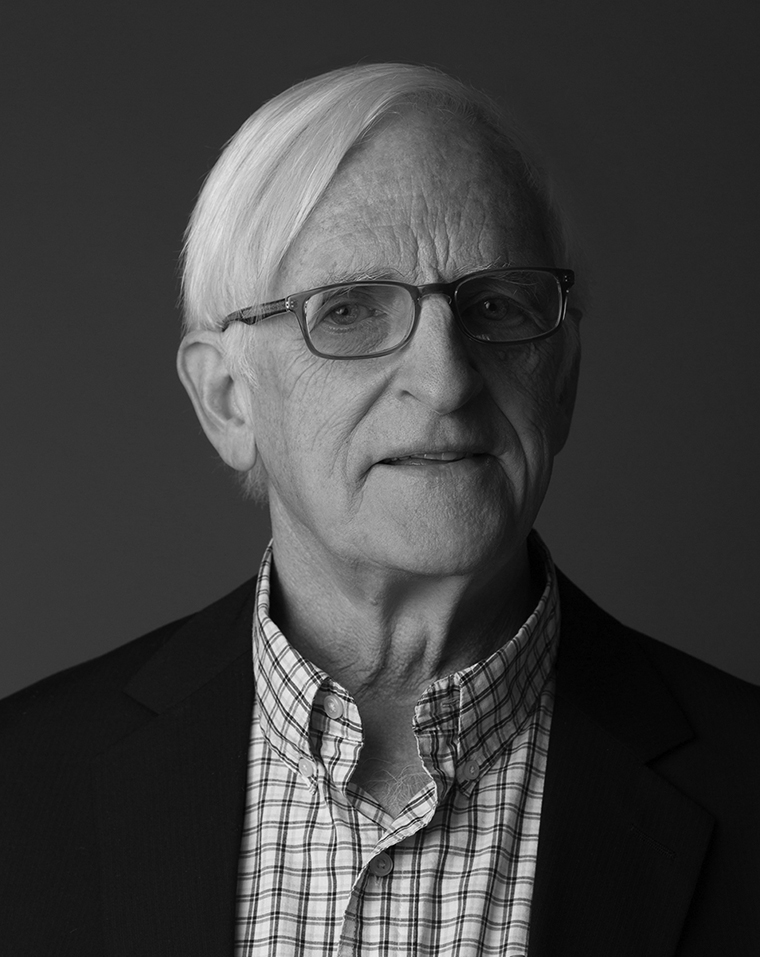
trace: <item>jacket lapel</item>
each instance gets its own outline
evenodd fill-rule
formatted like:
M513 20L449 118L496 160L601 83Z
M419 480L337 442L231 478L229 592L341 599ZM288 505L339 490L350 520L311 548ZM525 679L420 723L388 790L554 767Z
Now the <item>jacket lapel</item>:
M253 689L250 651L254 585L250 583L184 624L131 682L126 693L149 709L147 721L97 760L94 772L103 879L103 904L108 954L148 957L206 957L233 952L236 876L244 809L247 757Z
M562 626L557 674L557 696L553 718L543 801L538 860L531 916L531 957L554 957L558 954L577 953L587 957L670 956L674 953L712 829L712 817L647 765L656 758L688 742L694 736L685 717L631 635L563 578L561 582Z

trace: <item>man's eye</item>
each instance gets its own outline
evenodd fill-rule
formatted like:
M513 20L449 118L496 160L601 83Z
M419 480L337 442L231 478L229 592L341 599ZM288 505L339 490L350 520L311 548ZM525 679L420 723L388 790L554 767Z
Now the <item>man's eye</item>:
M514 301L505 297L489 297L481 300L476 306L483 317L495 320L502 320L511 318L522 313L522 311Z
M307 303L306 313L309 328L313 330L319 326L326 326L338 329L344 329L353 327L375 317L377 313L377 306L363 297L350 297L342 296L331 298L315 297Z
M465 310L466 318L472 321L504 322L524 322L528 310L514 299L506 296L487 295L468 304Z
M328 322L332 324L345 326L354 324L370 317L374 312L367 304L355 302L342 302L320 310L317 318L318 322Z

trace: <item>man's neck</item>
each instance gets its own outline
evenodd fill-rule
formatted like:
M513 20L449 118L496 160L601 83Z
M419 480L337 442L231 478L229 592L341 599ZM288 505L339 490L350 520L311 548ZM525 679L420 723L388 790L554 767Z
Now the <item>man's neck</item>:
M387 570L370 575L342 573L319 562L304 567L300 560L293 561L291 549L279 549L275 540L270 616L300 654L344 686L359 703L376 699L414 703L433 679L461 670L490 655L518 630L537 603L543 583L533 581L525 543L512 561L478 575L437 578Z
M525 542L512 561L475 575L439 577L399 573L389 569L363 574L319 560L304 561L307 549L280 547L275 536L269 615L296 651L343 686L354 698L361 716L364 744L351 782L369 791L393 817L428 779L419 759L413 725L415 705L433 680L461 670L491 655L522 626L538 601L543 584L538 574L533 576Z

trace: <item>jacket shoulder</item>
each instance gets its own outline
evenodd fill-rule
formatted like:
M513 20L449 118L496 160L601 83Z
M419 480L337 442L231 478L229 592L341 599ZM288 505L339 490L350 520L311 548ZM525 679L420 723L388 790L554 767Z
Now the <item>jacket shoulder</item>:
M719 717L723 721L754 721L760 732L760 687L727 672L688 653L649 636L634 632L635 639L678 699L688 700L689 710L692 715L699 715L713 722ZM720 701L721 715L717 716L715 708Z
M186 713L197 713L182 700L200 686L202 703L206 686L230 661L235 663L234 677L245 672L245 661L238 661L246 639L244 621L248 617L248 647L253 588L250 582L207 608L168 624L96 658L50 676L0 702L0 807L4 813L0 834L0 899L10 906L0 907L4 952L16 954L101 954L109 950L102 937L112 915L106 914L102 887L105 847L113 849L113 807L129 808L133 800L139 804L159 761L171 794L176 794L180 820L188 802L187 790L173 790L184 769L172 761L185 742L178 728L187 730ZM132 752L133 746L139 754L115 796L106 772L110 761ZM238 687L228 680L216 698L223 720L232 707L229 689ZM140 827L128 835L138 855L151 858ZM144 745L168 733L173 745L168 754ZM188 750L206 746L196 724L188 734Z
M716 695L728 703L733 703L740 712L744 709L754 710L760 719L760 687L733 675L686 652L625 625L599 606L562 573L558 570L563 627L567 627L589 655L610 653L624 657L629 648L635 654L641 652L669 687L679 696L694 700L693 704L713 702Z
M55 741L65 739L69 757L79 748L93 753L133 727L135 720L146 715L146 708L124 693L124 689L149 661L159 655L185 627L197 620L213 621L226 618L230 608L237 609L250 593L252 585L250 581L203 609L166 624L103 654L49 676L0 700L0 752L7 760L17 746L23 751L31 740L40 737L52 746Z
M760 688L676 648L625 626L603 610L560 573L560 593L562 621L558 674L564 665L584 701L594 701L597 716L616 716L617 726L656 724L661 720L663 695L681 713L690 731L689 740L681 747L661 755L653 765L674 782L682 782L708 809L741 808L756 818L756 806L760 801L760 771L752 756L760 746ZM606 690L599 691L600 683L606 683Z

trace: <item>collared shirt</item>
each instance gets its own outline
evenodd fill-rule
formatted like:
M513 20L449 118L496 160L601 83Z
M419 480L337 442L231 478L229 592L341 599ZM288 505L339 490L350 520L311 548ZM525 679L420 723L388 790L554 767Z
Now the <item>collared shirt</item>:
M350 783L363 741L360 713L349 692L301 656L268 616L272 549L265 552L258 581L253 632L254 705L250 742L246 808L238 884L236 957L355 957L422 954L440 957L526 954L542 798L554 692L553 669L557 647L559 608L554 563L534 532L529 543L545 569L546 583L536 608L517 633L488 658L428 685L415 708L414 732L427 781L394 819L366 792Z

